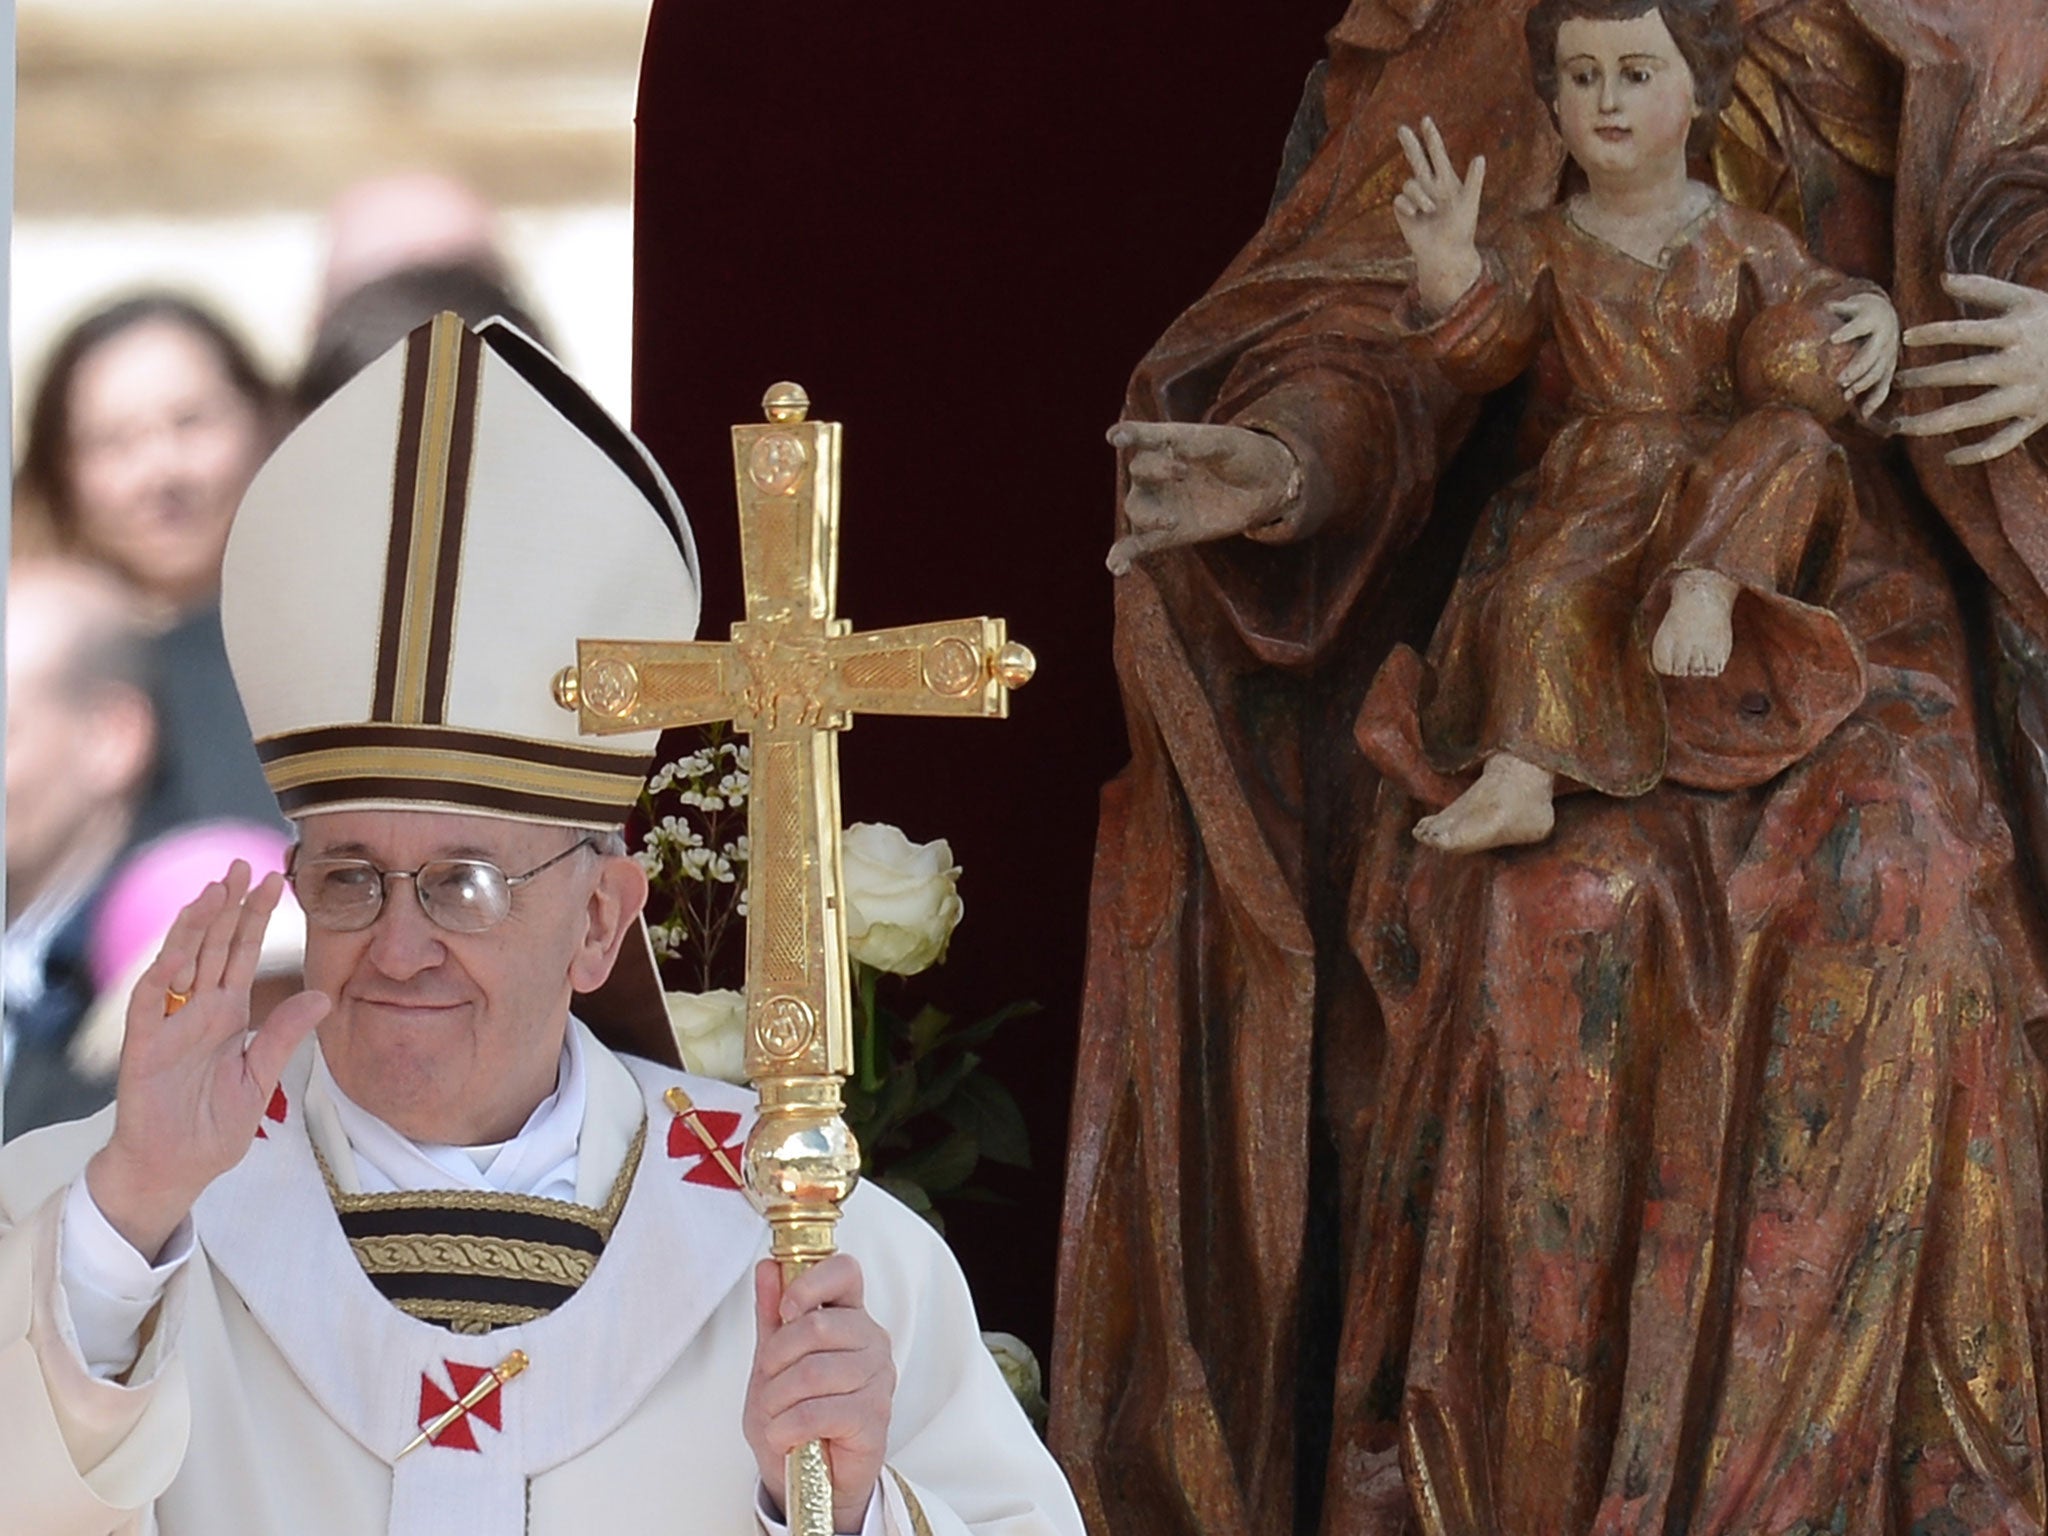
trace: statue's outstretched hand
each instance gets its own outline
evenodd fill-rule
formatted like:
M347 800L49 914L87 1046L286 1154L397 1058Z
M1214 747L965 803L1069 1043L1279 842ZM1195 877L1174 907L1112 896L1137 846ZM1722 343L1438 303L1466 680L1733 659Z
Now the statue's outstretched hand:
M1418 295L1426 307L1437 314L1449 309L1480 277L1483 269L1475 241L1485 170L1484 156L1474 157L1463 179L1456 173L1440 133L1430 117L1423 118L1421 136L1404 124L1398 130L1399 141L1413 174L1392 201L1397 224L1416 261Z
M1905 331L1904 342L1909 347L1944 345L1977 349L1971 355L1903 370L1896 380L1904 388L1977 387L1980 392L1963 401L1899 418L1898 431L1913 436L1941 435L1982 428L1998 428L1990 437L1949 450L1944 457L1953 465L1987 462L2013 450L2048 422L2048 292L1981 275L1950 273L1943 277L1943 289L1958 300L1996 312L1986 317L1924 323Z
M1159 550L1207 542L1247 533L1276 522L1288 511L1299 479L1294 454L1274 436L1228 425L1123 421L1111 428L1107 440L1126 456L1128 480L1123 506L1128 530L1112 547L1105 562L1113 575L1124 575L1136 559Z
M278 1005L260 1027L250 1031L250 1000L266 924L282 893L283 877L273 872L251 890L249 865L239 860L179 913L154 964L144 971L129 1002L117 1089L115 1131L85 1170L89 1192L109 1223L145 1257L154 1260L206 1186L246 1155L290 1055L332 1007L326 995L303 991Z

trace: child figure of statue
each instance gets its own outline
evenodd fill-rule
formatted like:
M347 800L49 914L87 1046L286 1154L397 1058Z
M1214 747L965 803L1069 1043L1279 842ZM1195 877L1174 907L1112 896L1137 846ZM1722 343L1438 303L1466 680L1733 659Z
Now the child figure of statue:
M1541 356L1569 390L1563 422L1526 486L1478 530L1430 650L1432 681L1411 716L1437 775L1480 774L1446 808L1416 824L1420 841L1460 853L1543 840L1561 786L1632 797L1667 779L1708 789L1758 783L1798 760L1859 704L1865 683L1860 647L1827 606L1855 517L1845 455L1813 413L1872 412L1887 395L1898 347L1898 319L1884 294L1815 263L1776 221L1730 204L1686 173L1688 132L1725 102L1741 42L1734 0L1539 0L1527 21L1533 71L1586 188L1555 205L1508 222L1485 253L1475 243L1484 159L1459 177L1432 120L1399 135L1413 174L1393 204L1417 272L1402 318L1454 385L1476 393L1504 386ZM1784 340L1803 326L1810 334L1788 399L1758 379L1784 376ZM1817 373L1827 343L1847 360Z

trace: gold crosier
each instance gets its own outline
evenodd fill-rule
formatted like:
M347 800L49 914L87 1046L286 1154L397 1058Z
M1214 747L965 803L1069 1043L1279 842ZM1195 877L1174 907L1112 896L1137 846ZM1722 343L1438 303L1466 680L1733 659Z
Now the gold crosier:
M577 665L556 677L557 701L579 712L583 733L602 734L728 721L752 738L747 946L747 1074L760 1094L760 1114L744 1150L745 1181L771 1223L774 1254L787 1280L834 1251L839 1207L858 1177L859 1149L841 1117L841 1084L854 1066L842 905L837 739L856 713L1006 716L1009 691L1030 679L1035 663L1027 648L1008 641L1005 620L976 618L857 633L833 613L837 568L841 425L807 420L809 399L800 386L781 382L763 398L767 423L732 428L747 614L727 642L662 643L579 640ZM822 1446L814 1441L790 1454L786 1508L793 1536L832 1536L832 1492Z

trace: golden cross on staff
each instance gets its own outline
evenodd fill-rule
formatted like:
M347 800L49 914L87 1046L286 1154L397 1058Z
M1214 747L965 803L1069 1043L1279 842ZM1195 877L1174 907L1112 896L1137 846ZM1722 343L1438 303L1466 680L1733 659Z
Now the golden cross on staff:
M752 737L747 944L747 1073L760 1095L760 1114L743 1153L746 1181L771 1222L774 1254L787 1278L832 1253L839 1208L858 1176L859 1151L841 1116L841 1083L854 1067L842 906L837 741L857 713L1006 716L1010 690L1028 681L1036 665L1028 648L1009 641L1003 619L975 618L856 633L833 613L837 571L841 425L807 420L809 400L801 386L780 382L763 398L767 423L732 428L747 610L728 642L579 641L577 665L556 678L557 701L579 711L582 732L601 734L727 721ZM786 1509L793 1536L832 1536L831 1487L821 1447L814 1443L791 1454Z

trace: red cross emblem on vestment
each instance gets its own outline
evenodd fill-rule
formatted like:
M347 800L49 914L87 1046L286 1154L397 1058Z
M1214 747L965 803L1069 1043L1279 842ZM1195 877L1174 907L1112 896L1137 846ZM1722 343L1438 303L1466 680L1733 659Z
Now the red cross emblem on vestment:
M738 1169L743 1151L736 1138L743 1118L738 1112L692 1109L675 1113L668 1131L667 1154L672 1160L685 1160L691 1164L683 1174L684 1181L721 1189L738 1190L742 1187L727 1168ZM715 1154L704 1138L708 1136L719 1152ZM702 1127L703 1135L693 1128L691 1121Z
M264 1117L274 1123L283 1124L287 1118L289 1105L281 1085L274 1089L273 1094L264 1112ZM267 1131L259 1121L255 1134L257 1139L267 1139Z
M478 1383L494 1374L492 1369L443 1359L452 1391L444 1388L427 1373L422 1372L418 1424L423 1431L460 1402ZM441 1429L430 1443L439 1447L475 1452L480 1450L472 1430L472 1421L479 1419L492 1430L502 1431L502 1393L494 1390Z

